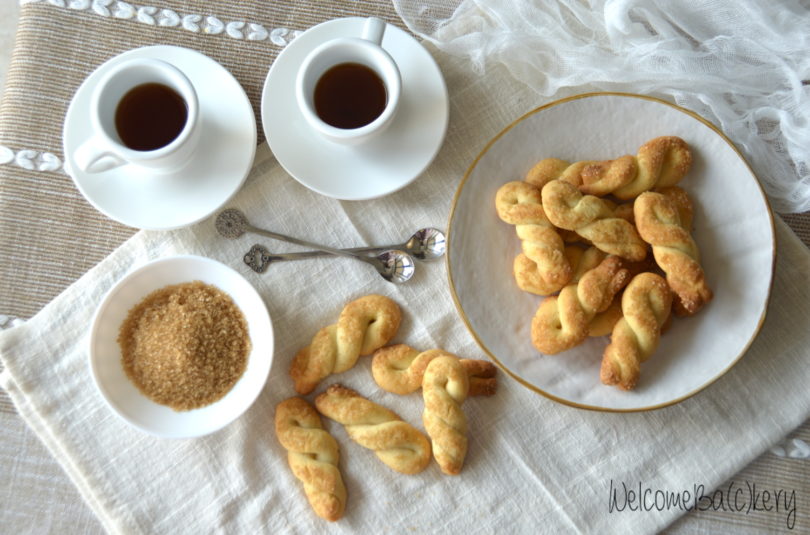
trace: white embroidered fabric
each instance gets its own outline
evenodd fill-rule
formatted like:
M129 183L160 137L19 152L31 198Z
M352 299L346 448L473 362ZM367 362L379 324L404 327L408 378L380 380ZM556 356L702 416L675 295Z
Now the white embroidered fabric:
M212 15L204 15L193 13L181 13L171 9L137 5L120 0L20 0L20 5L39 3L68 10L84 12L98 16L168 28L180 28L184 30L205 35L224 35L234 39L254 41L266 41L278 47L284 47L303 32L282 27L267 29L264 25L252 22L223 20ZM0 144L0 165L15 165L23 169L50 172L64 172L63 163L60 157L50 152L36 150L28 148L14 149Z
M22 168L30 170L49 171L56 171L62 169L62 162L59 157L49 152L43 152L27 149L20 150L16 152L6 146L0 145L0 165L12 163Z
M150 25L170 28L177 27L191 32L212 35L223 34L234 39L256 41L268 40L278 46L285 46L302 32L283 28L274 28L269 30L259 23L240 21L226 21L211 15L204 16L197 13L181 13L171 9L145 5L137 5L121 0L20 0L20 4L42 3L75 11L85 11L99 16L124 20L131 20Z
M771 453L779 457L794 459L810 459L810 444L799 438L787 438L770 449Z
M557 97L594 90L623 91L665 97L713 122L740 148L763 185L775 209L782 213L810 211L810 54L809 7L806 1L745 2L718 0L509 0L392 0L409 29L447 53L468 58L483 76L489 64L503 63L515 77L545 98L538 105Z

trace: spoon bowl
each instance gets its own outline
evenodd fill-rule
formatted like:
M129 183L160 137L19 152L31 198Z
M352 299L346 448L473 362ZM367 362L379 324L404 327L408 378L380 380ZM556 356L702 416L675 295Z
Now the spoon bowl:
M446 251L446 237L444 233L438 229L429 227L420 229L414 233L411 237L401 248L406 251L419 260L427 261L437 259L443 256Z
M390 250L382 253L376 257L381 261L383 271L378 270L383 277L392 282L397 283L403 283L408 281L414 275L415 269L413 258L408 254L400 250Z

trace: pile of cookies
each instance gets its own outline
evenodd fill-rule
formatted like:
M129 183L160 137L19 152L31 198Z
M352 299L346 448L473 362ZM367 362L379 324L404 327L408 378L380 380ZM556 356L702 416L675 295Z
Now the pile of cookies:
M495 201L497 213L504 222L514 225L523 249L512 265L518 288L544 297L532 321L531 340L536 350L549 355L568 350L592 336L612 335L603 355L600 373L601 382L627 390L634 388L639 378L640 366L657 348L662 329L668 325L671 310L678 316L693 316L712 298L692 235L692 199L677 185L690 169L692 158L688 144L677 136L662 136L643 143L635 156L626 155L613 160L568 162L554 158L543 159L530 169L523 181L510 181L499 188Z
M467 449L467 421L461 406L467 396L495 394L496 386L496 368L488 361L461 359L439 348L421 352L403 344L388 346L400 326L401 312L395 301L380 295L368 295L348 303L341 312L337 322L318 331L309 345L295 354L290 371L296 392L302 396L312 393L325 377L352 369L361 356L374 354L371 365L373 378L379 387L391 393L406 395L421 389L424 402L423 423L427 436L389 409L367 399L357 392L335 383L314 398L314 406L302 397L293 397L283 401L276 407L275 427L278 440L288 452L288 462L294 474L303 483L306 496L317 515L331 522L343 517L347 496L339 468L339 447L337 441L323 427L320 414L342 424L351 438L360 445L372 450L381 461L393 470L405 474L417 474L427 467L433 456L444 473L454 476L461 471Z

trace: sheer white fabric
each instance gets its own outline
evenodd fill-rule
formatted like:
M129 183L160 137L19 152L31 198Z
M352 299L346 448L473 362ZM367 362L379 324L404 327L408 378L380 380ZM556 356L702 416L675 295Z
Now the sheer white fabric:
M775 210L784 213L810 211L810 52L810 2L782 0L772 2L708 0L392 0L409 29L445 52L469 58L474 68L484 76L490 63L503 63L515 77L543 97L559 97L591 90L626 91L663 97L697 113L719 126L742 151L761 181Z

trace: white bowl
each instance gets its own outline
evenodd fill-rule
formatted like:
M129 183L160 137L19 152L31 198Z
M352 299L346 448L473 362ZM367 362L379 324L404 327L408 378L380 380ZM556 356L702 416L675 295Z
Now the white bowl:
M141 430L157 436L169 438L187 438L205 435L218 430L236 419L250 407L264 387L273 359L274 338L271 320L262 298L249 282L236 271L214 260L196 256L177 256L155 260L144 265L124 276L104 297L94 317L89 340L89 354L91 374L99 391L111 409L128 423ZM143 395L126 375L121 360L121 351L117 339L120 327L130 310L151 292L166 286L196 280L215 286L230 296L246 318L252 347L244 374L224 397L211 405L188 411L177 411L153 401Z

